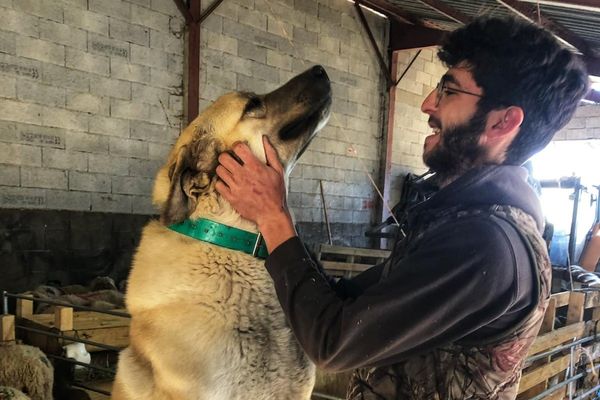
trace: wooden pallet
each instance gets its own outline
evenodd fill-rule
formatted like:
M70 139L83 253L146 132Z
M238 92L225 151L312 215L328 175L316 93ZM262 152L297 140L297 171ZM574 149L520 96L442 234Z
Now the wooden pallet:
M55 314L33 314L33 302L29 300L18 299L16 313L18 325L50 333L59 333L65 336L79 338L119 348L125 348L128 344L130 319L128 318L88 311L75 311L70 307L55 307ZM22 339L27 343L39 347L45 352L56 355L62 345L70 343L66 340L34 332L23 330L18 330L18 337ZM104 350L95 346L86 344L86 348L89 352ZM124 312L126 310L113 310Z
M384 262L391 252L387 250L349 247L321 244L317 253L317 258L321 263L328 274L335 277L344 277L348 278L356 275L373 266Z
M562 292L552 295L539 334L529 350L528 357L544 353L563 345L569 344L592 334L600 312L600 293ZM577 363L583 350L590 347L594 344L590 342L582 345L573 346L573 356L568 349L543 358L525 366L519 388L517 400L531 399L546 391L567 378L567 371L570 367L572 357ZM546 395L543 399L554 400L563 399L567 394L568 386L563 386ZM557 328L556 323L558 314L566 315L566 324ZM579 394L586 389L579 389Z

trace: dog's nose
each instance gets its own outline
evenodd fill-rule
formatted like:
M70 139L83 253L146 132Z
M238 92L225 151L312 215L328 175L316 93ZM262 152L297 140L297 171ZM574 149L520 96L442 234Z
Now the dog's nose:
M312 74L317 78L324 78L329 79L325 70L322 66L318 65L317 65L312 68Z

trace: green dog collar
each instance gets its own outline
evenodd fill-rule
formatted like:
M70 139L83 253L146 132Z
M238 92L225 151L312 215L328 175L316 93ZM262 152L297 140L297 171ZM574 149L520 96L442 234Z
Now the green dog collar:
M168 226L169 229L192 238L203 241L234 250L242 251L255 257L265 259L268 255L267 249L262 239L262 235L253 233L202 218L194 221L187 219L180 223Z

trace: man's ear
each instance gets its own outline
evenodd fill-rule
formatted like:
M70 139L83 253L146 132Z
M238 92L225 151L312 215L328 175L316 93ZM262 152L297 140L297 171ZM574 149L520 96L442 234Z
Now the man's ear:
M511 106L510 107L491 111L488 118L488 126L487 133L490 138L501 138L507 136L514 136L518 131L524 119L524 112L521 107Z

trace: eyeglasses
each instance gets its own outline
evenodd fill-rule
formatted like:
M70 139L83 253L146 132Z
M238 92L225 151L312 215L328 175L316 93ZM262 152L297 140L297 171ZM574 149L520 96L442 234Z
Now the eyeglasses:
M463 90L450 87L447 86L448 82L447 81L447 77L443 76L439 82L436 87L436 98L435 107L438 107L442 99L447 92L452 93L458 93L467 94L481 98L485 97L481 94L478 94Z

